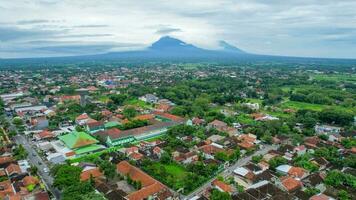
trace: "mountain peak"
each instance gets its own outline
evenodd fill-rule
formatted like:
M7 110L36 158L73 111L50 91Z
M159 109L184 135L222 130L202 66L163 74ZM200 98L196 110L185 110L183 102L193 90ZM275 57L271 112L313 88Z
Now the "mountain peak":
M224 51L232 52L241 53L245 53L244 51L230 44L225 41L221 40L220 42L219 40L219 45L222 49L223 48Z
M149 49L158 50L175 49L193 49L198 48L190 44L188 44L178 39L169 36L166 36L162 37L157 41L152 44L149 48Z

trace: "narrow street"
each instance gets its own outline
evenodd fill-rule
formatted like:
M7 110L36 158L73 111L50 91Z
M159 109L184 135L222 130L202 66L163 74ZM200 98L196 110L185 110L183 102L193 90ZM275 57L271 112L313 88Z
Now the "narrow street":
M268 145L264 145L263 149L261 149L246 157L241 158L234 164L225 169L224 171L220 173L221 176L225 178L233 174L233 170L246 164L251 160L253 156L262 154L263 155L267 153L269 151L273 149L277 149L277 147L276 146ZM211 179L203 185L188 195L183 198L188 200L194 197L194 196L201 195L207 188L211 187L211 182L217 178L215 177Z
M49 169L48 165L46 164L38 154L31 146L27 140L23 135L22 135L17 134L14 138L15 142L19 145L21 144L26 150L28 153L28 160L30 161L31 165L36 166L38 169L38 173L41 177L47 188L55 197L56 199L60 199L60 191L57 189L52 187L53 183L53 177L48 173L50 172L45 172L45 168Z

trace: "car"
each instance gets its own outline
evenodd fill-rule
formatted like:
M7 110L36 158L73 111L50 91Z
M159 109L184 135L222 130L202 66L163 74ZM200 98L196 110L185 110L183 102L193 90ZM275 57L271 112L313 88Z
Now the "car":
M43 170L46 174L47 172L48 174L49 170L48 168L44 168Z
M40 165L42 165L42 163L40 162L37 163Z

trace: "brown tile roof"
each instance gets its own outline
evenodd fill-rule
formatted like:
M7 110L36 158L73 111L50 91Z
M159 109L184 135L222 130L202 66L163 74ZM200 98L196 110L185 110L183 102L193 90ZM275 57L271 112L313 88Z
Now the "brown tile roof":
M123 161L117 164L117 170L120 174L124 175L128 175L132 180L136 181L140 181L142 185L142 187L140 190L133 192L126 197L130 200L140 200L145 199L155 194L159 193L164 192L168 190L166 186L154 179L150 176L139 169L133 166L126 161Z
M313 196L308 200L329 200L332 198L324 194L318 194Z
M7 199L5 200L21 200L21 195L19 194L15 194L7 196Z
M142 115L139 115L134 118L136 120L149 120L154 119L154 115L150 114L146 114Z
M0 164L3 164L12 162L13 160L11 156L2 156L4 157L0 157Z
M287 189L288 192L292 192L302 187L302 182L301 182L297 180L292 177L282 177L282 182L283 186Z
M76 120L80 120L89 119L89 118L88 114L84 113L82 114L77 117L76 116Z
M216 147L216 146L209 144L210 145L206 145L199 147L200 150L207 154L216 154L216 153L224 151L224 149Z
M80 176L80 180L83 181L89 180L91 176L92 177L95 178L103 176L102 172L100 172L99 168L96 168L88 170L82 172Z
M24 186L26 186L26 187L30 185L37 185L39 182L38 178L31 176L28 176L24 177L22 181L23 181Z
M51 131L45 130L44 130L38 134L39 137L43 139L50 138L54 138L55 137L55 133L54 135Z
M302 168L300 167L294 167L294 166L290 168L288 172L289 175L295 177L302 178L305 174L306 171Z
M11 183L11 181L9 180L1 182L0 183L0 188L2 188L2 190L0 190L0 197L2 200L5 196L9 195L13 195L14 193Z
M232 191L232 187L229 185L223 182L216 179L212 182L213 185L219 188L225 192L231 193Z
M159 112L157 111L152 114L156 115L161 116L161 117L169 119L175 122L183 122L185 119L181 117L167 113Z
M10 164L7 168L6 166L6 169L5 169L7 173L9 176L15 173L19 174L21 173L21 169L18 165L14 164Z

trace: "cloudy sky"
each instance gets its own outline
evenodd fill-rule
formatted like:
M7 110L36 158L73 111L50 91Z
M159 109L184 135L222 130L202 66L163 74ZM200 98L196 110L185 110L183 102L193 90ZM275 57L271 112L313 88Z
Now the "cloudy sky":
M356 58L356 0L0 0L0 58L31 57L76 55L143 49L162 36L169 35L203 48L216 49L219 40L224 40L248 52L260 54L320 57Z

